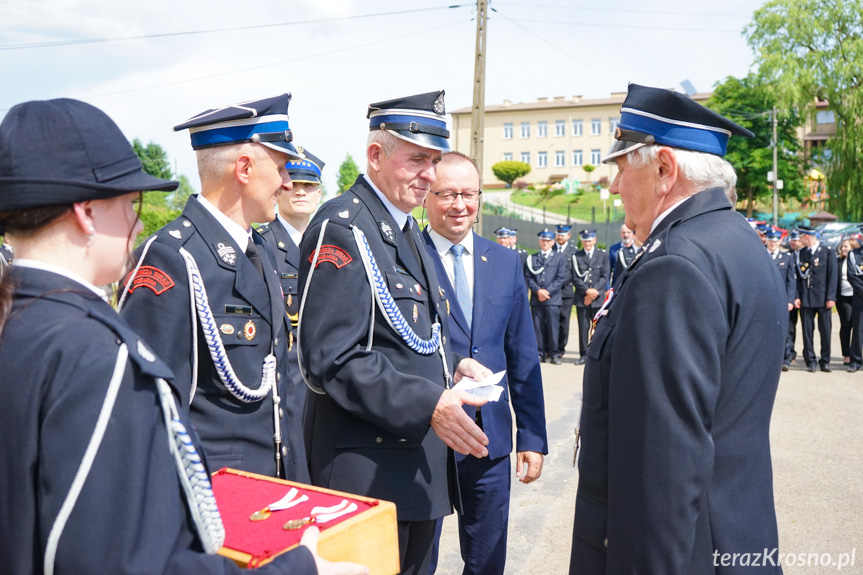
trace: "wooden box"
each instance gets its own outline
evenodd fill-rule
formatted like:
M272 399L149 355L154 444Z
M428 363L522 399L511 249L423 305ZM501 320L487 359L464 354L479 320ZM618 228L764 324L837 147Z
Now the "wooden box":
M308 517L312 507L332 505L346 499L360 507L356 512L316 525L321 531L318 548L318 554L329 561L347 561L368 565L371 575L394 575L400 570L396 509L393 503L227 468L213 472L212 481L214 493L221 512L226 532L225 543L218 553L233 560L240 566L256 567L270 562L275 557L296 547L306 527L296 530L284 530L283 526L288 520ZM291 487L297 488L301 495L308 495L309 500L290 509L275 511L265 521L252 521L249 515L277 501L286 494Z

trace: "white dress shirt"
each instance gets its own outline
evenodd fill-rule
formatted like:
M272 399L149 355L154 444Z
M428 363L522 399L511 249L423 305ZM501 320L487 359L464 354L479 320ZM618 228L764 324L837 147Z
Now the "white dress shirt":
M454 267L455 255L449 250L454 244L448 239L444 237L429 227L427 229L442 263L451 284L455 287L454 272ZM473 234L471 231L459 244L465 247L461 260L463 264L471 298L473 298L474 274L474 241Z

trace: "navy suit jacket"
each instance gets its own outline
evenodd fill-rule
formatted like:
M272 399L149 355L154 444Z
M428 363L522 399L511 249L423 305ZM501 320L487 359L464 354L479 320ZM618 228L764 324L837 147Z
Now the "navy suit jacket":
M483 428L489 439L488 452L491 459L503 457L512 451L512 420L510 405L515 412L517 429L516 450L548 453L541 372L536 350L537 345L521 268L521 259L516 252L474 234L474 281L472 329L468 328L465 318L456 298L450 299L451 313L450 332L452 349L457 353L474 358L494 372L507 370L503 383L505 390L498 402L490 402L481 407ZM440 284L447 293L455 293L431 238L424 232L424 238L435 265ZM475 414L475 406L464 405L465 410L472 418Z
M797 254L797 296L801 301L801 307L816 308L825 308L827 300L836 302L838 293L838 261L835 252L820 242L814 253L807 247L801 248Z
M785 286L788 303L793 303L797 296L797 284L795 260L794 254L780 251L773 261Z

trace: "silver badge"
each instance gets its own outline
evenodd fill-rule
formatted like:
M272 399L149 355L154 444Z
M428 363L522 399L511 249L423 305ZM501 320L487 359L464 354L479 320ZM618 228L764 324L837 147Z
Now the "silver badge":
M382 235L387 242L394 245L396 244L396 240L394 232L392 228L387 221L380 221L379 225Z
M144 359L149 362L155 362L156 357L145 345L141 340L137 340L137 350L138 354Z
M224 243L225 242L219 242L216 246L219 257L227 264L231 266L236 266L237 254L233 247Z
M657 249L658 249L662 242L658 237L653 243L647 252L652 253Z
M184 227L191 227L192 223L187 220L183 220L183 222L182 222Z
M442 115L445 113L444 98L444 91L441 91L437 97L433 105L433 109L436 114Z
M349 210L345 210L338 213L338 216L344 219L347 219L350 215L350 214Z
M359 203L359 199L358 198L354 198L353 201L353 203L357 204Z
M182 238L182 234L180 230L170 230L168 233L170 236L178 240Z

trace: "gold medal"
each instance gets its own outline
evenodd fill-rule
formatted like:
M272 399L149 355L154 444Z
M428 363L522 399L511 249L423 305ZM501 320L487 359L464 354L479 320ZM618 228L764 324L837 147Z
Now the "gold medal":
M316 522L314 517L307 517L300 519L293 519L286 522L283 526L283 530L296 530L300 529L306 525Z
M251 514L250 519L252 521L262 521L270 517L272 514L268 506L262 509L255 512Z
M446 301L447 314L449 317L450 313L450 304L448 300L448 299L444 301Z
M247 340L250 341L255 338L256 332L256 327L252 320L249 320L244 327L244 335Z

